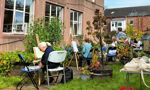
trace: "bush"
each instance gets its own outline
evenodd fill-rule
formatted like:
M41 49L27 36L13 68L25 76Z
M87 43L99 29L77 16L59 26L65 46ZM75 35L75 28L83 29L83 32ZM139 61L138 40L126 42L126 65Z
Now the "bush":
M36 47L37 45L36 38L36 34L38 34L40 42L49 42L54 46L55 46L59 45L63 38L62 34L61 33L63 29L64 26L62 24L58 19L52 18L51 21L45 21L45 18L42 18L38 19L38 20L34 22L34 26L31 25L29 31L28 30L28 35L25 36L26 41L24 45L26 48L25 47L26 51L31 52L33 52L33 47Z
M13 66L14 66L13 63L21 61L20 60L18 56L18 53L22 54L24 58L26 63L32 63L33 61L34 58L35 60L34 54L25 52L17 51L15 52L0 52L0 73L6 76L9 75L10 75L10 71Z

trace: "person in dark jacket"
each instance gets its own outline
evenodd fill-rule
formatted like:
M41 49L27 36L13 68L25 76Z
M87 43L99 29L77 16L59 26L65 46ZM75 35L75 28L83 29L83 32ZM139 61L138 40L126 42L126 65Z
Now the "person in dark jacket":
M61 63L53 63L48 61L49 54L53 51L55 50L52 48L50 43L48 42L42 42L38 44L38 49L39 47L40 51L44 52L44 53L41 59L39 60L34 60L33 63L37 63L40 62L42 63L35 68L41 68L40 72L41 82L43 85L46 81L44 78L44 72L48 70L46 70L46 65L48 62L48 68L50 69L58 67L60 64ZM51 77L49 82L51 82L55 79L52 78ZM49 74L51 75L50 71Z

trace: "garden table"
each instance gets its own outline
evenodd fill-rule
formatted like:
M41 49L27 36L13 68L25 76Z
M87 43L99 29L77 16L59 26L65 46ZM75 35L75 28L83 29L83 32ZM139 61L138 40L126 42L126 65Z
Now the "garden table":
M141 83L141 72L138 70L129 70L131 71L128 70L120 69L120 72L126 73L126 78L127 86L127 90L129 90L129 76L130 72L132 74L140 74L140 90L142 90ZM150 72L143 72L143 74L145 74L150 75Z

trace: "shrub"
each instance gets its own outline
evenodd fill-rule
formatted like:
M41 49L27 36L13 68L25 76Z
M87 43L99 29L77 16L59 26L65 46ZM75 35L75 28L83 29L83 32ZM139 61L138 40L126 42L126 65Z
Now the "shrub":
M25 37L26 41L24 45L26 48L25 47L26 51L31 52L33 52L33 49L32 48L37 46L36 38L36 34L38 34L40 42L44 41L45 42L49 42L54 46L55 46L59 45L63 38L61 37L63 37L61 33L63 29L64 26L62 24L58 19L52 18L51 21L45 21L45 18L41 18L39 19L34 22L34 26L31 25L27 35Z

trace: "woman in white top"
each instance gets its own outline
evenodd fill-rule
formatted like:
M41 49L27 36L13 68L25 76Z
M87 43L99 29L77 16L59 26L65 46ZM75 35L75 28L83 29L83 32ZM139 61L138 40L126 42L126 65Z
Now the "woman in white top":
M108 46L112 47L115 47L117 45L117 41L115 36L112 37L112 41L113 41L111 45Z

